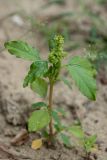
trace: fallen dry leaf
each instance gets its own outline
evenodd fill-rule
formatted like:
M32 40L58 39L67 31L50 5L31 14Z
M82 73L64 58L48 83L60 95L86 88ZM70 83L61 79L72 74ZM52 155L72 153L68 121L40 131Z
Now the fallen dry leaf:
M32 144L31 148L35 150L40 149L42 146L42 139L37 139L33 141L32 140Z

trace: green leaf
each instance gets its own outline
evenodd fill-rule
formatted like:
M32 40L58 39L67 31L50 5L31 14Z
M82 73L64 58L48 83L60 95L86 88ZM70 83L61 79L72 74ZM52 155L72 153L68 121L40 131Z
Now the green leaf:
M23 85L24 88L28 86L30 82L31 84L35 79L36 77L34 75L35 71L30 69L30 70L24 80Z
M76 137L82 139L84 138L84 133L82 127L78 125L74 125L70 127L69 126L68 131Z
M58 112L54 111L52 111L52 116L55 122L60 126L61 124L58 114Z
M35 81L34 80L31 84L31 88L34 92L38 93L41 97L45 97L47 94L48 85L46 81L45 80L40 78L36 78Z
M40 77L44 77L48 70L48 62L46 61L39 60L41 61L37 61L31 64L30 69L30 71L29 71L27 76L26 76L24 80L23 87L29 86L28 85L30 82L31 84L34 79L35 81L35 78Z
M55 128L57 132L61 132L62 130L62 129L56 122L54 125L54 129Z
M97 99L96 98L96 82L94 78L95 74L96 73L91 64L87 59L79 57L80 56L76 56L74 57L70 60L68 66L67 64L67 68L72 78L75 80L76 84L82 93L90 99L93 100Z
M45 127L49 124L50 120L50 117L47 109L43 109L45 110L40 110L34 111L28 121L28 128L29 132L39 131L41 129Z
M71 89L72 89L71 83L64 77L61 77L61 79L64 83L65 84Z
M47 130L42 130L42 132L41 132L43 137L44 137L48 139L49 138L49 134Z
M47 107L47 104L43 102L38 102L33 104L32 103L32 108L35 109L42 108L43 107Z
M35 61L31 66L31 70L35 71L35 76L38 77L42 77L47 73L48 69L48 62L46 61L41 60L39 61Z
M24 78L23 85L24 88L28 86L30 82L32 82L34 78L32 74L30 74L30 71L27 76Z
M92 135L92 136L86 138L84 142L84 146L87 152L91 152L91 151L94 146L96 142L97 136L96 135Z
M70 140L69 136L66 135L62 133L61 132L60 136L64 145L68 147L70 147L71 146L70 141Z
M30 82L31 84L35 79L36 78L35 73L35 68L36 70L34 63L32 63L30 67L30 69L27 75L24 80L23 85L24 88L28 86Z
M7 50L8 48L8 50L11 54L17 56L15 57L21 58L32 61L40 60L39 54L38 50L32 47L25 42L21 41L8 41L10 42L6 42L4 45Z

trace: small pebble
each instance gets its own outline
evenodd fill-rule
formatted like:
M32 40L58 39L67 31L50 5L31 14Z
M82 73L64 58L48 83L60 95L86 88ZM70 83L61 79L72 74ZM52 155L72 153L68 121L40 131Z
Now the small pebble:
M12 21L17 25L21 27L21 25L22 27L24 23L22 19L19 15L15 15L12 17Z

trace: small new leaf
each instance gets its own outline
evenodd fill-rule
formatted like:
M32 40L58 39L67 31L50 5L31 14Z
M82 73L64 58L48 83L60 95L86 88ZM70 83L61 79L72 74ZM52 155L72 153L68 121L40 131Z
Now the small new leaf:
M87 59L79 57L80 56L76 56L74 57L70 60L68 66L67 64L67 68L72 78L75 80L76 84L82 93L90 99L93 100L97 99L96 98L96 82L94 78L95 74L95 70Z
M34 80L31 84L31 89L42 97L45 97L47 94L48 85L46 81L44 79L40 78L36 78L35 81Z
M50 117L47 109L43 109L45 110L40 110L34 111L28 121L28 128L29 132L39 131L40 130L48 125L50 121Z
M70 140L69 136L66 135L62 133L60 135L63 143L66 147L70 147L71 146L70 141Z
M69 126L68 130L71 134L78 138L83 139L84 137L84 133L82 127L79 125L74 125L70 127Z
M43 102L38 102L33 104L32 105L33 110L34 109L38 109L39 107L39 109L43 107L47 107L47 104Z
M21 58L32 61L40 60L39 53L40 52L36 49L32 47L25 42L21 41L8 41L10 42L6 42L4 45L7 50L8 48L9 53L12 53L10 54L17 56L15 57Z
M91 135L93 136L86 137L84 141L84 146L87 153L90 152L91 152L91 151L95 145L97 137L96 135Z
M56 111L52 111L52 116L55 122L60 126L61 124L58 114L58 112Z

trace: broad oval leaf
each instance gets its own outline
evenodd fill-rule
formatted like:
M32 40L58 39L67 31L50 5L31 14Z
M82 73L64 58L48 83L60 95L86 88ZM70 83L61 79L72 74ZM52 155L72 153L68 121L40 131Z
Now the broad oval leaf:
M4 45L7 50L8 48L9 53L12 53L10 54L17 56L15 57L21 58L32 61L40 60L39 54L38 50L29 45L25 42L21 41L8 41L10 42L6 42Z
M79 57L80 56L76 56L74 57L70 60L68 66L67 64L67 68L72 78L75 80L76 84L82 93L90 99L93 100L97 99L96 98L96 82L94 78L96 72L95 69L94 70L91 64L87 59Z
M34 111L28 121L28 128L29 132L39 131L40 130L48 125L50 121L50 117L47 109L43 109L45 110L40 110Z
M36 78L35 81L34 80L31 84L31 88L34 92L38 93L41 97L45 97L47 94L48 84L47 83L44 79L40 78Z

